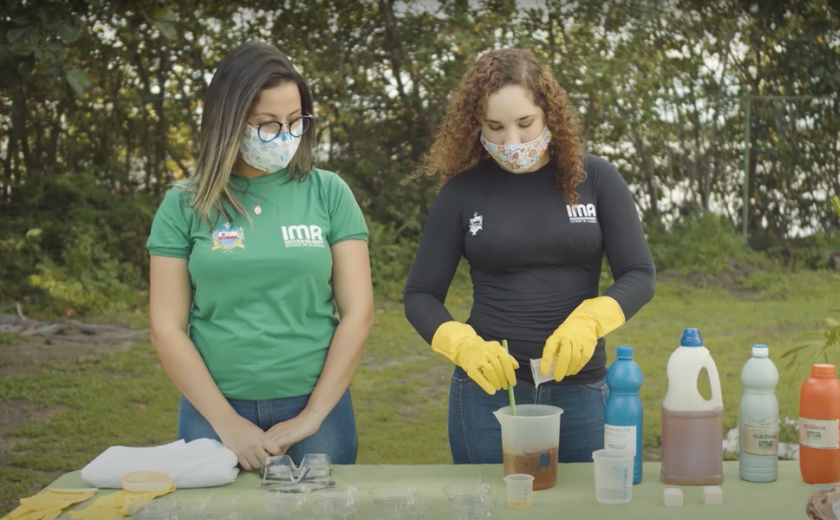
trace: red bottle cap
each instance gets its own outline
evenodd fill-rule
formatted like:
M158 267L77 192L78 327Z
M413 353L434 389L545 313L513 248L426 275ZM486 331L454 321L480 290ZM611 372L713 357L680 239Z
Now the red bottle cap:
M812 377L816 377L831 378L835 377L836 371L835 366L831 364L813 364L811 373Z

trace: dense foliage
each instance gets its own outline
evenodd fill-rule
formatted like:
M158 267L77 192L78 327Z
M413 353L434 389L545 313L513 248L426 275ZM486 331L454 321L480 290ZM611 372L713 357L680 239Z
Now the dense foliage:
M236 3L213 0L3 0L0 28L0 198L0 300L29 298L58 309L70 306L81 312L107 311L141 302L147 264L145 241L155 207L170 181L191 174L202 98L217 61L233 46L253 38L271 42L287 53L310 81L317 104L317 130L322 151L321 166L339 172L352 186L370 221L375 278L381 291L397 294L436 185L432 179L406 180L429 145L451 89L478 52L507 45L531 49L553 72L577 105L590 150L614 160L633 189L660 260L682 249L667 237L673 226L690 226L710 210L721 217L713 222L731 236L742 226L746 108L749 104L748 226L752 239L765 247L795 235L830 232L838 223L825 199L840 191L840 109L836 97L840 83L840 10L829 0L654 1L574 2L548 0L539 8L521 8L512 0L446 0L439 3L386 0L244 0Z

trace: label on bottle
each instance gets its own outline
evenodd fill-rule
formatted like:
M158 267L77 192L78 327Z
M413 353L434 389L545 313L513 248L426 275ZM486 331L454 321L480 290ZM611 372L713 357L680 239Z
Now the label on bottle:
M748 419L744 425L744 438L742 442L743 451L750 454L759 455L778 456L778 437L779 433L778 420L770 420Z
M816 449L824 449L829 450L836 449L840 449L840 420L822 420L799 417L799 441L800 445Z
M637 434L635 426L617 426L605 424L604 449L627 450L632 451L635 456L636 453L636 436Z

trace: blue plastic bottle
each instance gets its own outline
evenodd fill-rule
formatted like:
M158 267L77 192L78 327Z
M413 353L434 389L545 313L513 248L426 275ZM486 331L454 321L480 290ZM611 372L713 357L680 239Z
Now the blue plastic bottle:
M609 396L606 402L605 411L605 432L604 447L608 449L618 449L635 451L633 484L639 484L642 479L642 447L643 425L643 407L639 395L639 391L643 383L643 376L640 368L633 360L633 348L628 346L618 346L617 351L617 359L609 367L606 378L609 389Z

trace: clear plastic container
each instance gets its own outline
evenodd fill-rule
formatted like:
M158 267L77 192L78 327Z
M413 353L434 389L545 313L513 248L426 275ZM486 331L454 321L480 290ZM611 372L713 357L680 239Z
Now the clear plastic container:
M173 500L152 500L130 505L127 510L129 515L134 518L145 520L176 520L180 511L182 506L181 502Z
M275 484L263 487L263 494L266 498L267 503L276 504L274 505L290 508L303 506L306 502L308 497L312 491L309 485L288 483L282 484Z
M497 507L497 500L493 497L488 495L477 499L472 498L450 499L449 504L450 511L470 513L473 512L477 513L482 512L491 512Z
M265 501L264 508L280 510L299 510L306 503L309 491L305 486L299 486L295 492L283 492L268 490L264 492Z
M556 406L544 405L518 405L516 409L516 415L512 415L509 405L493 412L501 426L504 475L523 473L534 476L533 489L538 490L552 488L556 483L562 409Z
M620 450L603 449L593 452L596 500L600 503L611 505L625 504L630 502L632 498L633 482L633 472L634 452L629 450Z
M533 486L534 476L525 474L512 474L505 477L508 506L513 509L526 509L531 507L532 501Z
M496 501L490 494L492 490L491 486L486 483L460 484L448 486L444 488L444 492L449 499L449 507L452 511L461 512L491 511L496 505Z
M383 486L372 489L368 491L369 497L378 505L389 504L411 504L418 491L416 487L408 485L394 485L392 486Z
M556 358L551 364L550 369L548 374L543 375L540 370L541 358L532 358L530 362L532 374L536 387L546 382L553 381L553 374L556 363Z
M379 504L382 515L389 518L396 517L403 514L418 518L420 520L424 520L428 514L434 501L431 497L414 496L409 503L403 503L395 501L387 501Z
M239 503L237 499L229 497L212 497L202 502L191 505L188 508L189 513L193 520L237 520L237 513L239 510Z
M314 510L321 512L337 511L344 507L354 506L356 501L357 488L350 486L333 486L333 487L317 490L312 492L309 497L311 503Z

